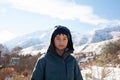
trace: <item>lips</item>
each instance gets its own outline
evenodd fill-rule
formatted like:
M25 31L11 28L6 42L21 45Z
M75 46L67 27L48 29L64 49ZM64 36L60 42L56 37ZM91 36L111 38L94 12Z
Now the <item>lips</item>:
M64 45L57 45L60 47L64 47Z

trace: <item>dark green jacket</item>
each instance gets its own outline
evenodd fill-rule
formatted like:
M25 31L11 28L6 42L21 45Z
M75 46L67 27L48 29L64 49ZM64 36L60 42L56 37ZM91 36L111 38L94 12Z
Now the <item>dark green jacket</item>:
M71 54L66 54L68 53L64 54L64 56L62 57L57 55L56 53L48 52L47 54L39 59L38 60L38 61L35 68L34 69L31 79L32 80L83 80L79 67L76 60Z

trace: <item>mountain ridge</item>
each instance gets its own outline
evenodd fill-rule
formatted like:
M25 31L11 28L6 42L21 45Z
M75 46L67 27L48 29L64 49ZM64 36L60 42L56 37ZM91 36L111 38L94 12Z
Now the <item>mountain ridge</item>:
M18 37L10 41L4 43L4 46L5 44L8 48L8 49L12 50L13 48L18 46L23 48L23 50L21 51L25 52L23 51L27 49L25 48L29 49L27 48L33 47L32 50L34 51L38 50L42 50L45 51L49 45L51 35L53 31L53 29L48 29L50 30L42 31L38 31L28 34ZM71 31L72 36L73 40L74 46L82 46L84 45L96 43L112 39L115 37L120 37L119 34L120 36L120 26L116 25L118 26L107 27L102 29L99 29L92 32L94 33L90 34L91 33L83 34L79 34L81 33Z

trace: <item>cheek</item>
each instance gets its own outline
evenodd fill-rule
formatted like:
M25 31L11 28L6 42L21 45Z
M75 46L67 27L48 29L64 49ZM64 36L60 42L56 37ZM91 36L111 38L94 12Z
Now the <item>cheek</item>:
M55 41L54 40L54 45L55 47L59 45L59 43Z
M55 47L58 43L54 41L54 42Z
M68 41L67 40L64 44L67 46L68 45Z

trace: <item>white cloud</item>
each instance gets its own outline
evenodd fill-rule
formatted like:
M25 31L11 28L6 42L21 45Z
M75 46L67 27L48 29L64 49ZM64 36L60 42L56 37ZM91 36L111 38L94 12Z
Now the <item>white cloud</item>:
M14 38L16 36L10 32L6 31L1 31L0 34L0 43L2 43L9 40Z
M73 2L75 1L71 0L9 0L9 1L12 5L15 8L29 11L45 15L48 15L55 18L64 19L69 19L71 20L78 19L82 22L90 24L97 25L101 23L106 23L107 21L106 19L102 18L101 18L95 14L94 14L93 10L90 6L80 5L79 5ZM7 3L7 0L6 1Z

